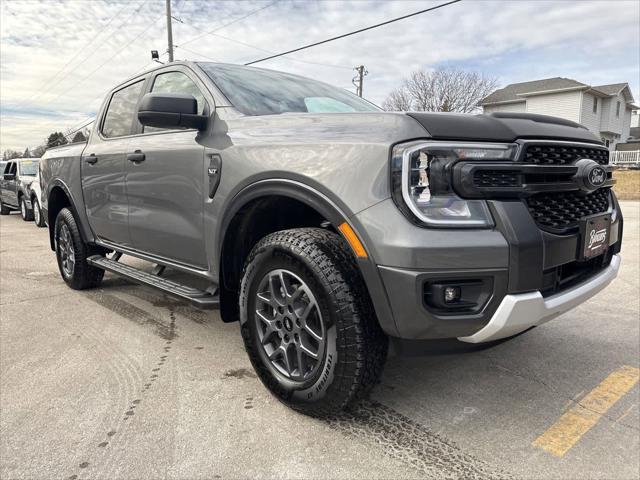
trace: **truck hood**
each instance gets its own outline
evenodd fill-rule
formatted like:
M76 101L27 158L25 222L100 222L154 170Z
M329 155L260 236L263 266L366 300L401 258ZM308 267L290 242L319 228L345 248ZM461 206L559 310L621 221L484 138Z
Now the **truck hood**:
M478 115L447 113L423 113L411 112L406 114L419 122L434 139L476 141L512 142L518 139L525 139L529 138L574 141L601 144L600 140L586 128L574 122L560 118L543 115L520 113L509 113L505 112L486 115Z
M440 140L509 142L529 138L583 142L601 144L599 138L579 124L560 118L534 114L498 113L486 115L410 112L406 113L390 112L369 112L365 113L290 113L278 115L228 117L224 119L230 125L223 130L228 131L234 142L254 141L272 143L315 143L332 142L392 144L410 139L431 137Z

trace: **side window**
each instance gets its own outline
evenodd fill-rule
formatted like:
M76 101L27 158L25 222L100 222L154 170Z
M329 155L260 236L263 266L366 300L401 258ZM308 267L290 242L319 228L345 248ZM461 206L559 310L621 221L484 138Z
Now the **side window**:
M197 102L197 113L201 115L204 113L207 104L200 90L194 82L185 74L181 72L168 72L156 76L151 91L153 93L176 93L193 95ZM145 126L143 132L149 132L167 130L160 128Z
M593 113L597 113L598 102L598 98L596 97L594 97L593 106Z
M112 95L102 127L102 134L106 137L116 137L130 135L133 120L137 121L136 108L142 88L144 82L142 80L138 82L122 89L116 92Z
M15 162L11 162L9 165L9 169L8 173L15 175L17 174L17 163Z

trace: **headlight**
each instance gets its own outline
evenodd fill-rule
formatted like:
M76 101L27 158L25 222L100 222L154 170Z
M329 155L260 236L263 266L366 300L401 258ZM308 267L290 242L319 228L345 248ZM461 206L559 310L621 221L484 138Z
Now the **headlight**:
M412 219L425 226L459 228L486 228L494 225L485 200L465 200L456 195L451 184L451 167L458 161L504 161L513 160L517 152L517 144L448 143L429 141L416 141L394 146L392 153L392 192L395 203Z

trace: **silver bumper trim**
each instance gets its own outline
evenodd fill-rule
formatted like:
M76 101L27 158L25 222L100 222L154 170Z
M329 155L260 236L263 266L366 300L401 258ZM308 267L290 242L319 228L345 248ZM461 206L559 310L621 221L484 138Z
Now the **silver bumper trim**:
M471 343L481 343L505 338L519 333L531 327L540 325L573 308L582 303L606 287L617 275L622 258L618 255L614 255L609 266L594 277L570 289L558 294L544 298L539 291L505 296L489 323L473 335L457 338L461 341Z

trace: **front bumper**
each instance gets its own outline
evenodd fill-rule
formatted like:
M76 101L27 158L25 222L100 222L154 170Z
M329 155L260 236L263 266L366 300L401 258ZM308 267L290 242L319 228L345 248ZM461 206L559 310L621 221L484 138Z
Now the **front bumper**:
M590 279L561 293L545 298L539 291L505 296L488 324L473 335L458 338L459 340L470 343L481 343L506 338L522 332L532 327L540 325L579 305L603 289L617 276L621 262L620 255L614 255L608 267Z
M454 230L421 228L410 223L391 201L383 201L353 217L354 223L362 235L372 261L359 262L379 321L384 331L391 336L408 339L458 338L473 342L482 342L507 337L550 319L582 302L605 286L617 274L622 233L622 215L614 196L613 203L618 215L611 227L610 247L607 253L588 262L575 262L581 245L579 235L555 235L540 230L522 201L488 201L497 227L485 230ZM435 307L429 300L430 285L482 281L484 293L478 297L477 308L449 311Z

